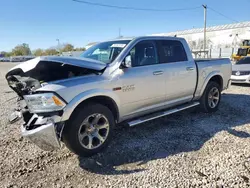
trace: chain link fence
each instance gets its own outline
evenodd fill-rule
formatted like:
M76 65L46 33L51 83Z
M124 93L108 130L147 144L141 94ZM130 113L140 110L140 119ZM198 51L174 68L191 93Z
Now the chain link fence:
M234 53L237 53L237 48L219 48L215 49L206 49L205 51L202 49L193 49L192 52L194 58L205 58L203 57L208 58L228 58L232 59L231 58Z

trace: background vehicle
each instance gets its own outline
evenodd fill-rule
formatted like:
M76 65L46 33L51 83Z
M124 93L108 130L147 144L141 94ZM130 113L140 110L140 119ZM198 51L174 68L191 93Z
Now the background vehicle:
M11 60L7 57L2 57L1 59L0 57L0 62L9 62Z
M35 56L14 56L10 57L10 62L24 62L35 58Z
M21 101L25 100L26 105L22 111L25 123L22 128L22 134L43 149L49 150L61 147L59 141L63 141L70 150L81 156L88 156L98 153L107 146L112 137L113 129L117 123L125 122L132 126L195 106L199 106L205 112L213 112L217 110L221 99L221 91L227 88L230 83L231 70L231 64L229 59L194 60L186 41L182 38L170 37L151 37L140 37L129 39L121 39L100 43L90 48L83 53L81 58L59 57L46 57L36 58L19 65L10 70L6 75L9 85L19 96Z
M245 57L241 59L232 66L232 75L231 77L232 83L250 83L250 55L249 57Z
M237 54L233 54L232 58L233 58L234 61L238 61L243 58L247 56L250 56L250 40L243 40L242 45L239 49L238 48Z

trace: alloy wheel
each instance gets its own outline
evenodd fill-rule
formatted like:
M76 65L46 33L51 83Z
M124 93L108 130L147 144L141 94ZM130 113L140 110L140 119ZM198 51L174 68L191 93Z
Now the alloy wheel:
M210 108L214 108L218 105L220 97L220 95L219 91L217 87L213 87L210 91L208 95L208 103Z
M97 114L99 113L90 115L86 118L84 120L81 126L80 127L78 134L78 138L81 144L84 148L92 150L93 149L95 149L101 146L106 140L109 133L109 131L110 125L108 119L102 114Z

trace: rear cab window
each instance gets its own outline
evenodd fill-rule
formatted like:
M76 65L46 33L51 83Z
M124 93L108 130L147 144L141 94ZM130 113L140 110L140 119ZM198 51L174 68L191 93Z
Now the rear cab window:
M188 61L187 55L182 43L180 41L174 40L160 40L156 41L158 52L159 59L159 63L170 63L179 62Z

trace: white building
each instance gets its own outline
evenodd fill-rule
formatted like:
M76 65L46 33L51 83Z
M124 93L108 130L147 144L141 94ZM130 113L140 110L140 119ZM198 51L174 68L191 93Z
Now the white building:
M208 49L231 48L238 48L241 43L243 39L250 39L250 21L246 21L248 22L233 23L235 24L220 25L211 27L207 27L206 42L206 48ZM186 39L189 44L191 49L202 49L203 47L204 32L204 28L200 28L194 29L196 28L192 29L167 33L154 34L152 35L163 36L173 36L182 37Z

